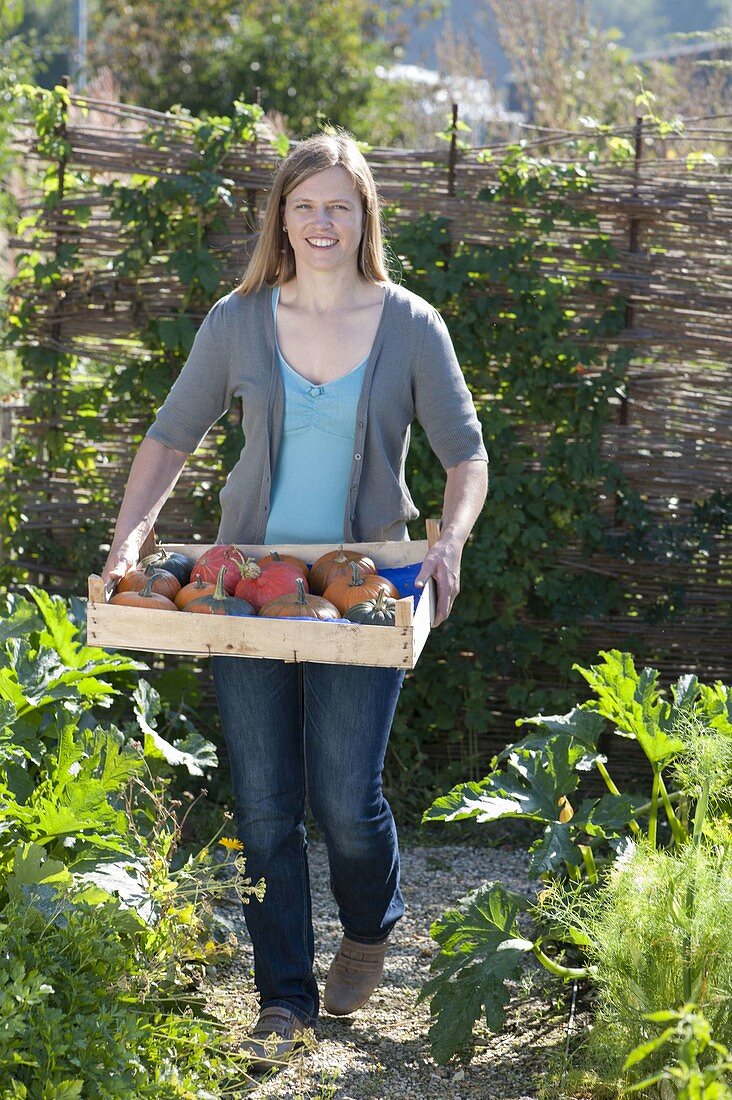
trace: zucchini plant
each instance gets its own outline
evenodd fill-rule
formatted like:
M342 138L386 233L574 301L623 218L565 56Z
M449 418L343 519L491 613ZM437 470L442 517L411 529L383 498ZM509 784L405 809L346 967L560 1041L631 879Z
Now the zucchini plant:
M732 868L729 809L732 786L732 687L702 684L693 674L680 677L668 697L659 684L659 672L648 668L638 671L630 653L601 652L597 665L576 668L594 695L564 715L540 715L520 721L529 734L493 759L491 772L479 782L462 783L434 801L422 819L429 822L471 819L486 823L513 818L534 824L537 832L528 852L528 873L537 883L537 896L523 896L497 882L487 882L436 921L431 930L439 948L420 998L429 998L433 1021L430 1033L435 1060L443 1062L469 1047L474 1024L481 1015L493 1031L502 1028L513 983L530 957L560 979L589 980L596 990L596 1030L615 1051L614 1072L622 1071L629 1050L653 1036L649 1015L694 1002L726 1043L732 1038L732 1014L723 992L732 969L732 952L723 933L732 917L732 891L724 885ZM648 791L637 794L619 791L602 750L605 737L621 737L637 742L648 763ZM594 769L606 790L600 796L582 794L581 777Z

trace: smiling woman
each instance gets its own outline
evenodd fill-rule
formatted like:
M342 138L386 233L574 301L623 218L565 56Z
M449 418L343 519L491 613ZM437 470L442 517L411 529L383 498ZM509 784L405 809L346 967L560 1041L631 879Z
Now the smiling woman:
M418 517L404 478L411 423L417 418L447 473L441 534L425 558L416 585L433 576L437 590L436 626L447 617L458 591L462 549L486 497L487 458L476 413L443 320L427 302L391 282L386 268L375 181L355 141L343 134L321 134L300 144L282 164L275 176L250 266L240 286L213 306L198 334L190 356L135 457L104 577L108 582L126 571L188 457L235 398L241 402L244 446L221 494L220 542L247 544L371 542L408 539L407 522ZM264 901L246 907L262 1013L245 1046L256 1070L265 1070L300 1048L303 1029L314 1024L319 1010L304 826L306 797L324 835L344 934L324 987L324 1007L333 1015L348 1015L365 1004L381 979L389 934L404 912L395 824L381 787L384 757L404 673L400 669L218 657L211 662L232 775L238 833L246 854L248 876L267 881Z

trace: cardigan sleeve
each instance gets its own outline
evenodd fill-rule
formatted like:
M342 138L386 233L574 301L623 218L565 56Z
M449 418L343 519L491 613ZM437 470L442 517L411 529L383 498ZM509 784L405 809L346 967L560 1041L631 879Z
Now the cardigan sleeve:
M445 322L436 310L431 308L426 317L424 336L416 367L414 387L414 399L417 418L424 429L431 447L445 470L469 459L488 461L480 424L472 397L457 359Z
M228 295L216 303L209 312L199 329L185 364L146 434L172 449L192 454L200 444L211 427L228 409L233 397L231 379L232 375L230 326L227 316Z

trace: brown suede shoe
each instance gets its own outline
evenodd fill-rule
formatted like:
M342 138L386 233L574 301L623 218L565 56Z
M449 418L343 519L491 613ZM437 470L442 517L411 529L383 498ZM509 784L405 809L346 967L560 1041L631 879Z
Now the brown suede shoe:
M380 982L383 974L387 945L386 941L375 944L364 944L353 941L344 936L328 973L324 993L324 1008L329 1014L338 1016L347 1015L355 1011L366 1003Z
M250 1057L249 1072L253 1074L261 1074L276 1067L282 1068L294 1054L303 1047L303 1034L307 1026L295 1013L283 1006L271 1006L261 1010L257 1021L240 1048L240 1052Z

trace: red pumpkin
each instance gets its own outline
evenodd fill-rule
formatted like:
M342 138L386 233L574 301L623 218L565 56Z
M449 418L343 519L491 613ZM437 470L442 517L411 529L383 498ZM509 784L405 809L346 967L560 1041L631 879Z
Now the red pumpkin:
M226 594L225 583L227 564L225 563L221 568L217 577L214 593L189 601L183 610L187 613L209 614L233 616L249 616L254 614L254 608L246 601Z
M310 587L313 592L322 595L330 583L343 575L349 580L351 576L350 562L355 561L363 574L370 573L376 574L376 568L373 560L357 551L345 550L342 546L337 550L327 552L317 559L310 571Z
M136 567L131 569L120 579L116 591L118 595L127 592L139 592L145 587L148 581L152 582L152 591L164 596L173 601L180 590L181 586L176 577L168 571Z
M275 599L264 605L259 613L260 617L283 618L302 618L324 620L332 620L340 617L337 608L326 599L306 593L303 578L296 578L297 590L295 594L286 594Z
M153 590L154 576L151 576L141 590L130 590L116 594L109 600L109 604L132 607L141 607L156 610L178 611L173 601Z
M209 548L197 561L191 573L191 580L195 581L200 577L203 582L216 583L221 568L225 567L224 585L226 594L233 595L240 576L240 570L246 560L239 548L234 545L217 544Z
M286 554L282 555L274 549L270 554L258 559L258 564L262 567L274 563L280 563L284 562L294 566L298 569L305 580L308 581L309 577L309 569L306 563L296 556Z
M263 565L248 557L241 571L241 577L236 586L234 595L247 601L258 611L268 602L284 594L297 592L297 579L302 577L300 570L294 566L282 561ZM306 591L308 590L307 582L303 581Z

